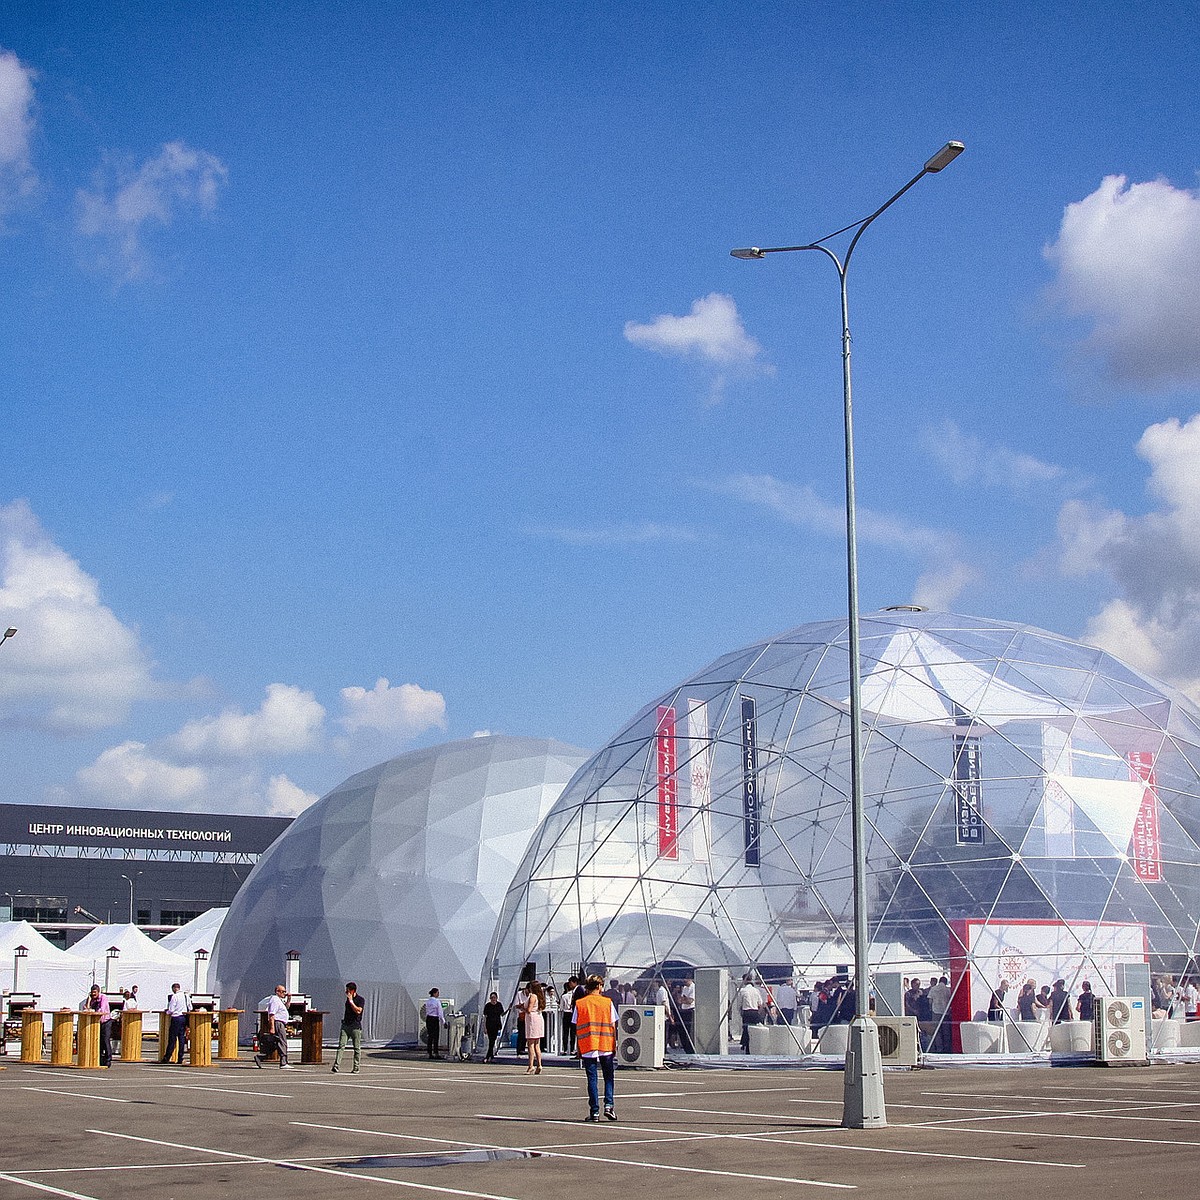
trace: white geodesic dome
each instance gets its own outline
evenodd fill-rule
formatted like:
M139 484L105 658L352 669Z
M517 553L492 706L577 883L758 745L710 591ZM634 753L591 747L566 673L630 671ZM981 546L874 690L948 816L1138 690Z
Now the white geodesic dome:
M235 898L219 932L211 976L222 1003L250 1011L285 978L284 957L293 950L300 954L300 991L340 1020L346 981L355 981L366 1002L364 1033L372 1041L409 1041L417 1038L416 1006L434 986L464 1009L472 1008L501 903L531 836L587 753L552 740L489 735L407 753L352 777L302 813L263 856Z
M913 962L936 964L956 975L956 1008L976 1007L1000 978L1060 975L1110 992L1118 962L1138 962L1179 975L1193 963L1200 906L1200 712L1189 700L1099 650L1032 627L905 608L864 616L860 625L868 909L873 970L899 972ZM813 623L725 656L646 707L581 769L533 839L504 904L492 952L507 988L527 960L601 963L624 979L666 962L743 968L770 965L811 979L828 970L829 946L853 944L847 623Z

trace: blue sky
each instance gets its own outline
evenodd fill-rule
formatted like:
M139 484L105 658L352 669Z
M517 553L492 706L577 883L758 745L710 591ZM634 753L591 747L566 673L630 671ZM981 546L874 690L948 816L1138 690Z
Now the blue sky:
M356 770L407 748L484 731L550 736L596 749L642 704L728 649L844 610L839 337L835 273L816 254L734 261L730 247L800 243L869 213L951 137L968 149L945 173L926 178L865 234L851 271L863 609L913 600L1083 636L1200 695L1200 245L1195 58L1200 22L1194 4L774 4L73 4L30 1L0 18L0 342L5 421L0 439L0 620L21 630L0 649L4 800L291 813Z

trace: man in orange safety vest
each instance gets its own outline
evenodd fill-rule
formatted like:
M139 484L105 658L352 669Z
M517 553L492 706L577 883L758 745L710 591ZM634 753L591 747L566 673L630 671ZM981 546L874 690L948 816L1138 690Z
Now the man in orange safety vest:
M589 1112L586 1121L598 1122L600 1111L598 1077L602 1074L604 1082L604 1116L611 1121L617 1120L614 1104L614 1061L616 1037L617 1011L610 998L601 993L603 981L599 975L589 975L586 981L586 992L575 1004L572 1020L575 1027L577 1046L587 1077Z

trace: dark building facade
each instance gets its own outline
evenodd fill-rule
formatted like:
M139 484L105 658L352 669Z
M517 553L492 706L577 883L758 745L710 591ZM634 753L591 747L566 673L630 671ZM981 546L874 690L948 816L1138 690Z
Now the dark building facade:
M59 946L68 946L98 923L134 922L153 936L183 924L211 908L229 905L258 858L289 825L291 818L10 804L0 804L0 920L27 920Z

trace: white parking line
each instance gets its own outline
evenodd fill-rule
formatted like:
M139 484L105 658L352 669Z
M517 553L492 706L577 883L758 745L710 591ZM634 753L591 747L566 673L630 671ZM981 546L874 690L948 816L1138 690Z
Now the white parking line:
M61 1089L44 1088L27 1085L22 1085L22 1090L27 1090L33 1092L67 1096L75 1098L86 1098L117 1103L132 1103L130 1100Z
M444 1095L445 1091L441 1089L432 1089L408 1087L395 1085L371 1084L328 1081L308 1081L309 1086L318 1086L374 1090L384 1090L413 1093Z
M279 1159L241 1154L208 1147L195 1146L104 1130L88 1129L89 1133L194 1152L212 1154L222 1158L240 1162L266 1164L372 1183L471 1198L475 1200L515 1200L515 1198L376 1176L330 1167L319 1166L303 1160L291 1159ZM80 1200L95 1200L88 1197L81 1197Z
M95 1200L95 1198L83 1195L83 1194L58 1188L12 1175L0 1173L0 1179L5 1181L73 1200Z
M164 1086L174 1089L189 1090L197 1090L227 1094L268 1097L267 1098L295 1099L291 1094L269 1093L244 1089L222 1088L196 1084L165 1084Z
M743 1172L688 1167L643 1161L632 1161L594 1155L587 1155L537 1147L535 1151L550 1157L606 1163L612 1165L634 1166L652 1170L661 1170L717 1176L733 1179L742 1179L852 1190L858 1185L801 1178L763 1175ZM370 1136L438 1143L470 1148L492 1150L518 1149L527 1150L531 1147L510 1147L487 1143L470 1142L357 1128L325 1125L293 1120L290 1124ZM521 1119L491 1114L476 1114L482 1119L511 1121ZM670 1134L676 1131L643 1130L634 1128L633 1132L664 1132ZM718 1138L723 1135L699 1134L704 1139Z

